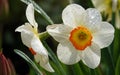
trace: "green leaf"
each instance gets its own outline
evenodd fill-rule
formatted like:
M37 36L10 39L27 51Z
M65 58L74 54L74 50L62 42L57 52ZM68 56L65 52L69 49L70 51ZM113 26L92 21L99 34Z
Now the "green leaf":
M41 71L40 71L36 65L26 54L19 50L15 49L14 52L16 53L28 62L34 69L38 75L43 75Z
M53 22L48 15L44 12L42 8L32 0L20 0L23 2L27 4L28 4L32 3L36 11L42 15L50 24L53 24Z
M67 75L67 74L61 63L60 63L58 59L52 50L45 41L42 41L43 44L48 51L49 55L53 61L57 66L58 67L60 72L61 72L61 75Z
M49 36L50 38L50 36L46 30L45 32L43 32L39 33L39 38L42 40L44 40L48 38Z
M48 75L61 75L61 74L57 65L52 61L50 61L51 66L54 68L55 72L51 73L46 74Z
M120 53L120 30L116 29L115 32L114 44L113 48L114 46L113 50L113 55L115 64L116 63Z
M72 68L74 75L84 75L80 67L79 63L72 65Z
M98 67L94 69L90 69L91 75L105 75L103 74L102 73L99 65Z
M119 54L119 58L118 58L115 70L115 75L120 75L120 56Z
M95 69L90 69L91 75L96 75L96 73Z
M81 61L80 60L79 64L82 71L84 75L90 75L90 68L89 68Z
M110 45L108 48L107 46L110 59L111 64L112 62L112 68L114 72L115 67L112 54L111 51Z

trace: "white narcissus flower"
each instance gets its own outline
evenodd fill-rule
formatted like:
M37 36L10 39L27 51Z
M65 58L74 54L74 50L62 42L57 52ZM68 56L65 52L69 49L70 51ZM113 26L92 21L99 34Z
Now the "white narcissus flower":
M120 0L92 0L93 5L101 12L105 13L106 16L108 16L108 20L109 22L112 18L112 12L115 12L115 22L116 28L120 29L120 13L119 15L120 7Z
M34 56L36 61L39 62L40 66L44 68L46 70L50 72L54 72L53 68L50 66L49 62L48 53L46 49L43 45L39 38L38 27L38 25L35 20L34 15L34 8L32 4L29 4L26 10L26 16L29 22L30 23L25 23L25 24L18 27L18 29L17 27L15 31L17 32L21 32L21 36L23 44L27 46Z
M101 52L100 49L101 49L108 46L112 43L114 36L114 29L112 25L107 22L103 22L101 16L101 14L96 9L92 8L90 8L86 10L81 6L76 4L70 4L63 10L62 14L63 24L59 24L49 25L47 28L48 33L57 41L59 42L59 44L57 48L57 55L60 61L64 63L69 65L74 64L80 61L81 60L89 67L94 69L95 68L99 65L101 56Z

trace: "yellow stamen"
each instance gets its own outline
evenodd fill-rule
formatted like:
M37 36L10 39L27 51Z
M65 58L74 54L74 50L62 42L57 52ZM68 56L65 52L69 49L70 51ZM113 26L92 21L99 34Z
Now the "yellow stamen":
M74 29L71 31L69 39L73 45L77 50L84 50L86 47L91 45L92 36L90 31L86 28L81 26L82 27L78 27Z

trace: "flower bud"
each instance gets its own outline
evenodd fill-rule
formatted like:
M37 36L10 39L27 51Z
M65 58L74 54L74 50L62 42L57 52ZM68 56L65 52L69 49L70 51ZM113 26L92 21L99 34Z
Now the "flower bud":
M6 58L2 52L0 52L0 75L16 75L14 67L10 59L6 59Z

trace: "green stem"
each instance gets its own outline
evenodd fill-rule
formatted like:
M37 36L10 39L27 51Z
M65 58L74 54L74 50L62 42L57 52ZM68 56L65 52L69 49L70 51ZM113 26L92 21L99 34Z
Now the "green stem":
M52 50L44 40L43 43L44 47L45 46L48 51L49 55L51 58L55 63L58 67L61 73L61 75L67 75L63 67L56 56Z
M45 32L39 33L39 38L42 40L44 40L48 38L49 36L50 38L50 36L46 30Z
M72 65L72 69L74 73L74 75L84 75L80 67L79 63Z
M98 69L99 75L104 75L103 71L100 65L99 64Z

